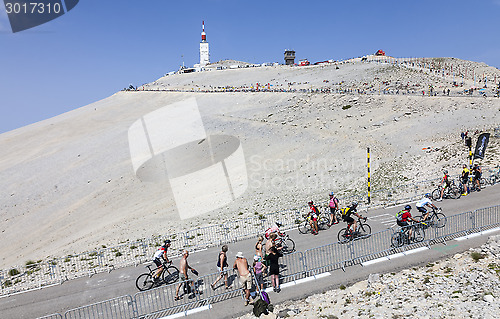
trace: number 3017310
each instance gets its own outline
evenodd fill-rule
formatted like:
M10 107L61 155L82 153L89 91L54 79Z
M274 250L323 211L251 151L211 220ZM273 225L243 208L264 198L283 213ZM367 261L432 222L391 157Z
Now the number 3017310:
M61 9L61 4L57 2L53 3L38 3L34 2L28 3L19 3L15 2L9 3L5 3L6 13L9 14L41 14L60 13L62 8Z

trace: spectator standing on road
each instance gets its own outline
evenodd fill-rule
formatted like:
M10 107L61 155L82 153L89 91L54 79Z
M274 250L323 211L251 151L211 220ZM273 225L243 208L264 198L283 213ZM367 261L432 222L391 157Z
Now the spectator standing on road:
M473 171L474 179L474 183L477 191L481 191L480 180L481 180L482 172L482 171L479 165L478 164L474 164Z
M267 267L263 264L262 259L259 258L259 256L254 256L254 258L253 267L257 283L259 284L261 290L265 289L264 288L264 278L263 280L264 272Z
M189 282L184 283L184 281L186 281L189 279L187 271L188 269L192 271L192 272L196 274L197 273L195 269L189 266L187 259L189 255L189 253L187 250L183 250L183 255L180 261L179 267L180 277L181 282L179 284L176 289L176 293L175 300L180 300L179 293L180 287L184 284L189 285Z
M277 237L277 235L276 233L272 233L267 241L266 241L264 249L265 249L264 262L265 266L269 267L270 266L268 258L269 254L270 255L272 247L276 247L275 245L275 241Z
M271 280L273 288L274 291L278 293L282 290L280 289L279 274L279 261L278 263L279 258L283 256L276 248L277 247L271 247L271 252L268 258L270 262L270 268L269 273L271 276Z
M233 268L238 270L240 286L244 290L245 294L245 306L250 303L250 290L252 286L252 277L250 272L248 269L248 263L246 258L244 257L242 252L237 252L236 259Z
M259 236L257 242L255 246L255 256L259 257L260 260L264 259L263 258L263 251L262 253L263 247L263 239L265 239L261 236Z
M463 164L463 169L461 175L461 181L463 188L462 192L463 190L462 196L466 196L469 192L468 181L470 172L466 164Z
M215 285L223 278L224 278L225 288L229 290L228 281L228 275L227 271L228 269L227 256L226 254L228 250L228 246L227 245L223 245L219 254L217 262L217 267L220 273L218 278L211 284L212 289L214 290L216 289Z
M330 218L328 226L330 227L331 225L340 223L339 222L336 216L336 212L339 208L339 201L335 196L333 192L332 191L329 195L330 199L329 202L330 214Z

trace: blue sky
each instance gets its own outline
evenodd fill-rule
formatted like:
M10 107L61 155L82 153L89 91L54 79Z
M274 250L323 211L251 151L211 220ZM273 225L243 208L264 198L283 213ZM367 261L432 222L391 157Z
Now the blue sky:
M0 10L0 133L58 115L107 97L131 84L138 85L153 81L182 64L191 65L198 62L201 21L205 22L212 63L225 58L253 62L283 62L283 49L294 48L298 59L307 58L311 61L348 58L368 54L382 48L389 55L397 57L454 57L482 62L500 68L500 45L499 32L500 0L452 1L294 1L244 1L236 0L176 1L154 0L141 1L119 0L82 0L74 9L57 19L27 31L12 34L2 3Z

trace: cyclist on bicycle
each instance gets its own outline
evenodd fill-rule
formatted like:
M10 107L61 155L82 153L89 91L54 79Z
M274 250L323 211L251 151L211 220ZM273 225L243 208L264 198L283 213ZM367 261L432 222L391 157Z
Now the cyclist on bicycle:
M282 235L282 234L279 229L279 228L283 226L280 222L276 222L275 225L267 229L265 233L265 238L268 239L272 233L276 233L278 235Z
M482 173L480 166L476 163L473 168L474 182L475 186L477 190L477 191L481 191L480 181Z
M431 199L431 195L430 193L426 193L422 199L416 202L416 206L418 211L422 213L423 218L422 221L425 221L428 217L430 213L429 213L425 207L425 206L432 207L435 209L439 209L431 202L430 197Z
M445 189L450 187L450 183L451 183L449 175L447 170L444 170L443 173L444 175L441 181L440 186L442 186L440 197L437 201L442 201L443 197L443 196Z
M396 216L397 221L397 225L403 228L404 227L408 227L408 235L410 239L412 235L412 230L409 223L407 222L410 220L414 222L418 222L417 220L413 219L410 212L411 208L411 206L410 205L406 205L403 210L397 213Z
M362 216L357 213L357 208L358 204L355 200L351 205L342 209L341 210L342 218L344 222L348 223L347 229L349 230L352 224L352 233L354 234L356 230L357 224L356 220L354 220L351 216L351 214L355 214L358 218L362 218Z
M318 218L320 213L316 206L314 205L313 201L308 202L308 203L310 210L307 215L307 218L309 218L309 222L313 230L312 234L317 235L318 233Z
M333 192L332 192L328 195L330 196L329 205L328 203L330 210L330 217L328 227L329 227L334 224L338 224L340 222L337 220L336 213L336 212L339 208L339 200L335 197Z
M469 192L468 183L469 174L470 172L466 164L463 164L463 169L461 175L461 182L463 186L463 191L462 196L466 196Z
M153 261L156 265L158 268L153 276L155 280L159 278L164 269L162 259L166 262L164 263L168 263L170 262L167 256L167 251L168 249L171 245L171 241L167 239L167 240L164 241L164 245L161 246L155 253L153 257Z

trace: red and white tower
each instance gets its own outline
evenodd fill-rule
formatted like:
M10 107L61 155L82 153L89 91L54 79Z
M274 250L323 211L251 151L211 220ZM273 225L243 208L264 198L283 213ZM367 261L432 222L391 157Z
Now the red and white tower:
M204 66L210 63L209 58L209 44L206 40L206 35L204 27L204 20L202 23L202 31L201 36L202 38L200 44L200 66Z

